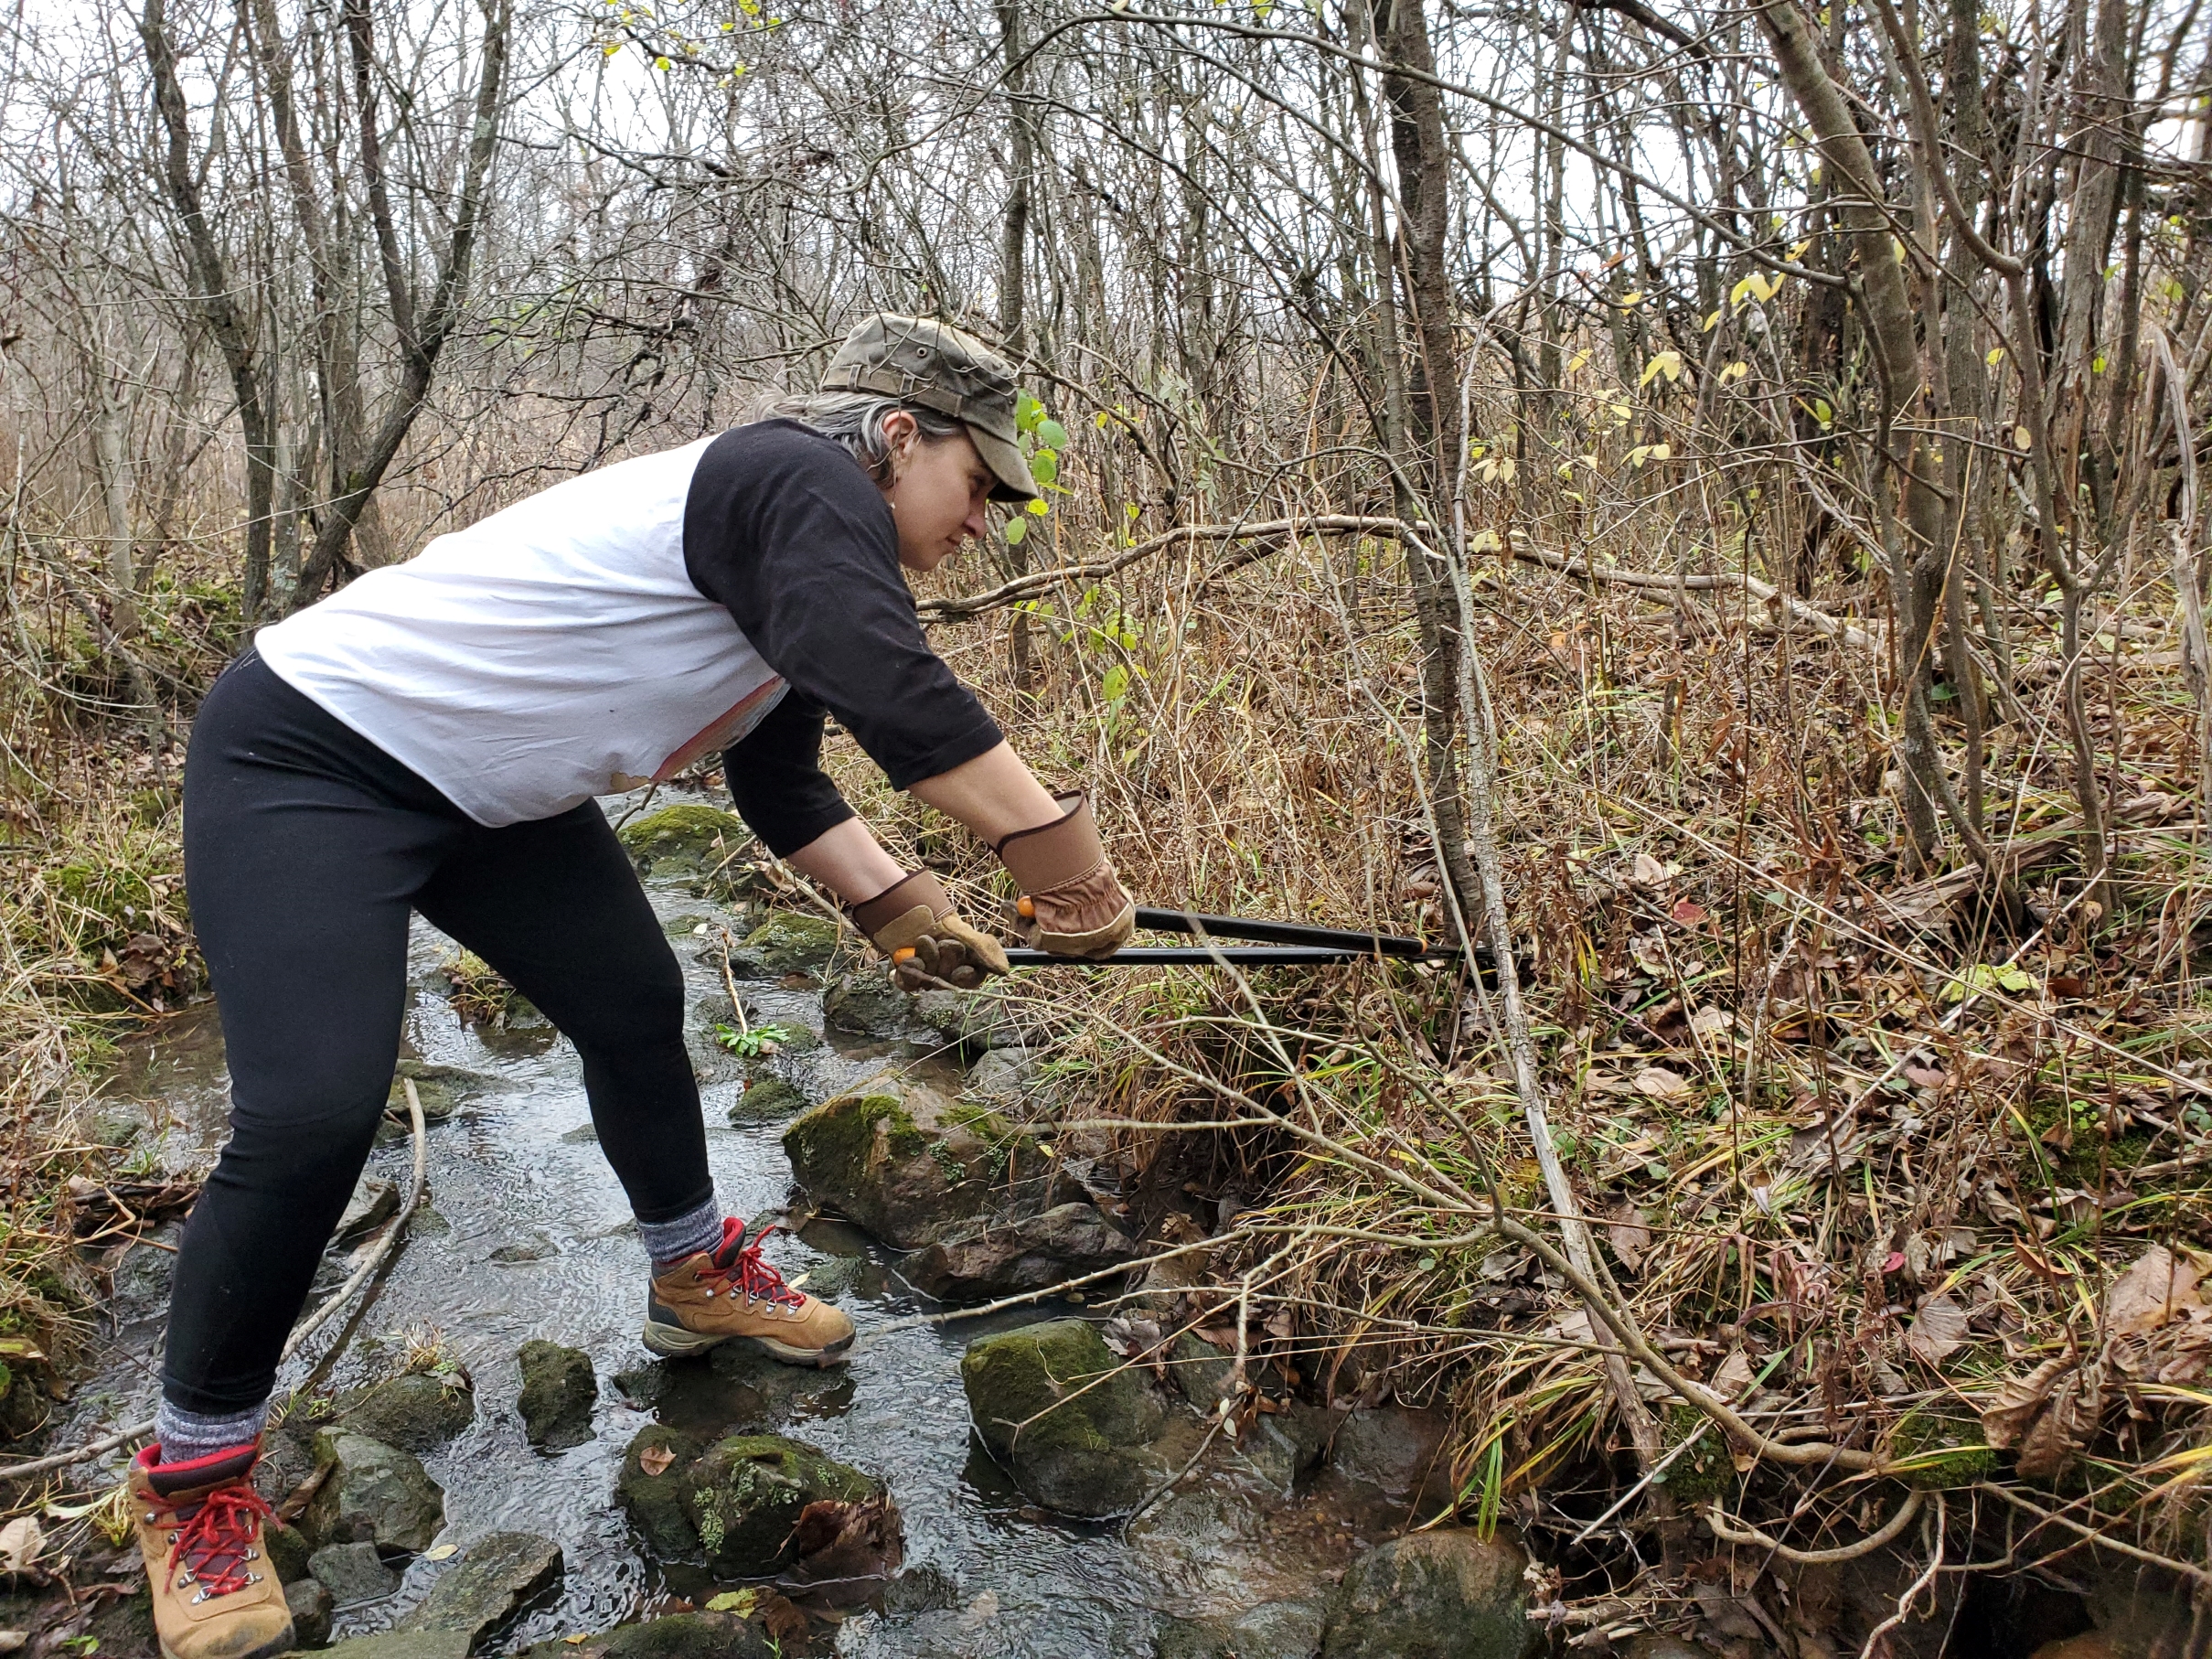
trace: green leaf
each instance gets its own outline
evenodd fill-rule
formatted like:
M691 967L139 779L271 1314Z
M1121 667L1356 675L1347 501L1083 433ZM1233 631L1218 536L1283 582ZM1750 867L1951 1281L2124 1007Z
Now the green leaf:
M1027 503L1026 509L1030 514L1038 517L1046 516L1050 511L1050 504L1042 498L1035 498Z
M758 1595L755 1589L748 1588L718 1593L706 1603L707 1611L718 1612L733 1612L743 1617L751 1615L755 1610Z
M1019 546L1025 538L1028 527L1025 520L1018 517L1010 520L1004 527L1004 539L1009 545Z
M1106 669L1102 680L1102 693L1109 705L1118 705L1126 700L1129 686L1130 676L1127 668L1117 662Z
M1015 423L1019 433L1033 432L1044 416L1043 405L1033 395L1024 391L1018 394L1015 412Z
M1029 458L1032 476L1040 485L1050 485L1057 479L1057 455L1054 450L1049 447L1040 449Z
M1055 450L1065 447L1069 440L1069 436L1063 425L1056 420L1048 418L1040 422L1036 429L1037 441L1045 447Z

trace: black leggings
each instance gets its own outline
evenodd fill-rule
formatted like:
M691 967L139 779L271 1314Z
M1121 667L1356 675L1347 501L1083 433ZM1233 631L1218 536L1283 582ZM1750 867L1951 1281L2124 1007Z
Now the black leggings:
M697 1086L683 1040L681 971L604 816L592 801L549 819L489 830L473 822L429 783L294 690L249 650L215 685L195 722L185 774L185 860L192 916L219 1006L231 1083L231 1136L185 1228L177 1258L164 1371L164 1397L188 1411L223 1415L253 1407L272 1392L282 1346L368 1156L393 1076L403 1013L409 915L413 909L488 962L544 1012L578 1049L599 1142L642 1221L673 1220L712 1199Z

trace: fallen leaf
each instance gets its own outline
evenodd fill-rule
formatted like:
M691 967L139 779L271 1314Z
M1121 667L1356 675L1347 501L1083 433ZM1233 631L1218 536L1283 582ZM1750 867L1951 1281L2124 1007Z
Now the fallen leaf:
M1710 1037L1729 1032L1733 1025L1733 1018L1726 1011L1714 1006L1699 1008L1691 1017L1689 1022L1691 1030L1700 1035Z
M591 1640L594 1632L585 1632L569 1634L561 1639L566 1644L576 1645L581 1644Z
M1693 926L1703 923L1709 918L1709 914L1704 907L1687 898L1676 901L1670 912L1672 920L1683 926Z
M1607 1236L1616 1255L1631 1272L1640 1272L1644 1253L1649 1247L1651 1236L1641 1211L1623 1202L1609 1213Z
M903 1528L899 1513L885 1495L853 1503L822 1499L807 1504L794 1525L791 1539L799 1556L798 1575L809 1583L885 1578L903 1562Z
M2046 979L2046 990L2050 995L2067 998L2082 998L2088 993L2088 983L2079 977L2068 975L2055 975Z
M1282 1341L1289 1341L1295 1335L1295 1316L1291 1310L1284 1309L1270 1316L1265 1322L1264 1328L1269 1335Z
M1667 878L1666 867L1656 858L1648 852L1640 852L1635 855L1629 879L1638 885L1655 886L1663 883Z
M778 1643L803 1638L808 1631L807 1616L789 1600L772 1589L762 1589L756 1591L756 1608L769 1639Z
M458 1553L458 1547L451 1543L442 1543L423 1551L423 1559L433 1562L447 1559Z
M13 1653L23 1647L27 1640L27 1632L12 1630L0 1630L0 1654Z
M2178 1258L2163 1247L2153 1246L2133 1263L2110 1288L2105 1300L2105 1326L2108 1336L2132 1335L2161 1326L2181 1311L2204 1306L2197 1293L2198 1270L2185 1259Z
M45 1536L36 1519L25 1515L9 1522L0 1529L0 1569L9 1573L23 1573L34 1564L45 1547Z
M2092 1366L2078 1369L2061 1380L2051 1392L2046 1408L2035 1419L2020 1441L2015 1466L2022 1476L2034 1480L2052 1480L2067 1472L2097 1432L2103 1402L2100 1368Z
M710 1599L706 1605L708 1611L734 1613L741 1617L750 1617L755 1610L757 1596L755 1589L748 1588L743 1589L722 1592Z
M1941 1071L1907 1064L1901 1068L1901 1075L1917 1087L1939 1090L1948 1080L1947 1075Z
M674 1461L674 1453L668 1446L647 1446L640 1454L640 1465L646 1475L657 1477L666 1472Z
M1680 1101L1689 1098L1693 1089L1687 1080L1667 1067L1653 1065L1639 1070L1632 1080L1638 1091L1652 1098L1669 1101Z
M1966 1343L1970 1334L1967 1312L1947 1295L1939 1293L1924 1298L1906 1334L1905 1346L1931 1368Z
M2017 1445L2063 1376L2075 1368L2076 1361L2070 1356L2061 1355L2045 1362L2025 1376L2007 1379L1980 1413L1985 1438L1993 1448L2003 1450Z
M1750 1386L1756 1375L1750 1360L1740 1348L1730 1353L1716 1370L1711 1381L1711 1387L1727 1400L1733 1401L1740 1397Z
M958 1622L961 1631L972 1630L998 1614L1000 1600L995 1591L985 1590L971 1601L962 1614Z

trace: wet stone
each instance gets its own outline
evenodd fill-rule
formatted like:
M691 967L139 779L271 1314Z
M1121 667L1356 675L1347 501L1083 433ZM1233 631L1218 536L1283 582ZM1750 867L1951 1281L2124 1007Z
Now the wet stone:
M488 1092L506 1092L514 1086L507 1080L490 1073L404 1058L398 1063L385 1109L403 1125L410 1121L402 1080L412 1080L427 1124L446 1122L474 1095Z
M701 804L675 804L644 815L622 826L617 837L642 874L662 878L707 874L752 843L752 833L736 816Z
M1528 1557L1502 1531L1486 1541L1471 1528L1449 1528L1409 1535L1371 1550L1352 1563L1329 1607L1320 1650L1322 1659L1522 1659L1536 1640L1526 1616L1528 1589L1523 1576Z
M528 1650L524 1659L574 1659L580 1654L588 1659L773 1659L776 1652L758 1627L732 1614L695 1611L625 1625L581 1643L547 1643Z
M522 1381L518 1407L530 1442L546 1450L564 1450L585 1442L593 1437L592 1411L597 1398L597 1384L589 1354L539 1339L524 1343L518 1354Z
M747 1083L728 1110L728 1120L732 1127L785 1120L807 1109L807 1098L796 1086L783 1078L767 1075Z
M1312 1659L1321 1640L1326 1600L1311 1600L1266 1602L1229 1618L1202 1620L1165 1619L1155 1643L1155 1659Z
M1039 1060L1026 1048L1016 1046L990 1050L982 1055L969 1070L962 1090L963 1097L993 1108L1007 1108L1021 1104L1034 1086L1039 1070Z
M961 1606L963 1600L958 1582L949 1574L933 1565L916 1564L896 1574L887 1584L883 1592L883 1611L888 1615L898 1617L950 1610Z
M903 1264L901 1272L914 1288L939 1300L987 1299L1036 1290L1108 1268L1131 1258L1138 1252L1136 1243L1088 1203L1068 1203L1037 1215L1010 1220L980 1218L946 1228L937 1240Z
M416 1372L391 1378L340 1398L338 1415L344 1429L410 1452L423 1453L441 1446L470 1425L475 1416L474 1390L465 1375L456 1371L443 1376Z
M399 1207L400 1196L397 1187L390 1182L365 1175L360 1178L334 1231L333 1245L342 1247L355 1242L390 1217Z
M775 979L796 972L820 974L827 969L837 954L843 937L842 929L826 917L792 913L775 914L752 933L732 955L732 970L751 979Z
M1277 1492L1288 1495L1302 1474L1318 1461L1328 1442L1330 1424L1328 1412L1296 1400L1288 1400L1276 1412L1259 1414L1238 1441L1237 1453L1242 1461Z
M264 1525L263 1547L281 1582L288 1585L308 1577L312 1546L295 1527L279 1522Z
M340 1659L466 1659L469 1643L467 1636L458 1632L389 1632L341 1641L323 1651Z
M703 1558L718 1578L761 1577L788 1566L796 1558L792 1531L804 1509L823 1500L854 1504L883 1495L882 1484L800 1442L774 1435L732 1436L702 1448L697 1440L657 1425L639 1433L625 1457L620 1485L620 1499L649 1545L664 1558Z
M914 998L915 1016L946 1041L957 1044L965 1051L978 1054L992 1050L1023 1047L1025 1035L999 999L953 990L929 990Z
M1349 1413L1336 1428L1331 1449L1332 1466L1349 1478L1374 1487L1395 1501L1408 1501L1437 1469L1448 1425L1446 1414L1432 1410L1391 1404Z
M549 1258L559 1254L557 1247L541 1234L534 1233L527 1238L497 1247L489 1252L487 1258L493 1264L504 1266L522 1265Z
M1077 1516L1100 1517L1123 1513L1140 1500L1158 1477L1159 1460L1149 1445L1166 1427L1165 1409L1142 1374L1117 1360L1093 1324L1068 1318L976 1339L962 1356L962 1378L974 1422L990 1451L1025 1493L1047 1507Z
M561 1143L573 1145L596 1144L599 1139L596 1125L587 1122L563 1132L559 1138Z
M828 991L823 1005L826 1024L842 1032L885 1040L895 1039L918 1027L914 998L891 983L880 968L848 974Z
M799 1116L785 1129L783 1143L800 1183L817 1202L832 1207L886 1242L910 1250L935 1242L957 1224L984 1213L995 1191L1043 1167L1033 1140L1000 1118L972 1106L958 1106L926 1086L891 1075L879 1076Z
M287 1584L285 1590L285 1601L293 1621L295 1644L302 1648L320 1647L329 1640L336 1600L330 1590L319 1581L311 1578Z
M563 1568L562 1551L553 1541L530 1533L503 1532L487 1535L467 1545L434 1582L428 1596L396 1628L405 1631L452 1631L465 1633L474 1643L559 1579Z
M326 1589L335 1607L344 1608L381 1600L398 1591L401 1578L384 1564L375 1544L368 1542L331 1545L315 1552L306 1564L313 1581Z
M443 1523L443 1492L412 1454L367 1437L341 1429L318 1433L313 1445L315 1465L331 1469L303 1515L301 1530L311 1539L324 1543L371 1542L390 1549L418 1551L428 1547Z

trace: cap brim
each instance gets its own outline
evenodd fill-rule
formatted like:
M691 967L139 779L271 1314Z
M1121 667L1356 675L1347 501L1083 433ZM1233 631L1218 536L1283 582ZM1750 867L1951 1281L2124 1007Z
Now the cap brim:
M964 423L979 455L997 481L989 498L1000 502L1023 503L1042 494L1031 474L1028 464L1018 446L973 424Z

